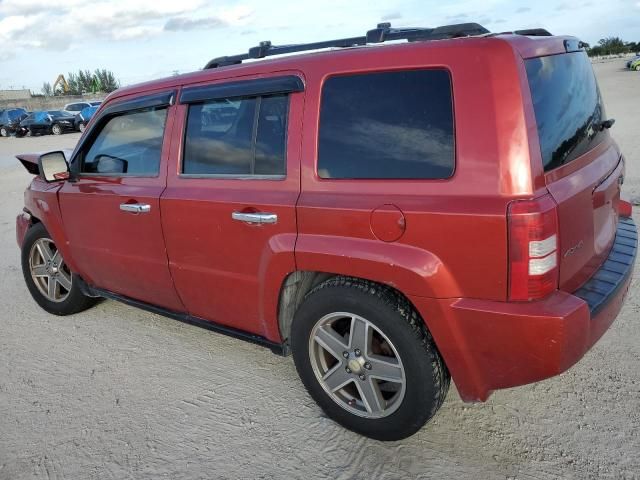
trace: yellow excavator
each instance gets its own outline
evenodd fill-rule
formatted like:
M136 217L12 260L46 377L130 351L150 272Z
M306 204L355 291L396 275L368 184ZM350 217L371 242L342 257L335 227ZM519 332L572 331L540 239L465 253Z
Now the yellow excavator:
M65 95L69 90L69 86L63 74L60 74L55 81L52 88L53 93L55 94L56 90L57 87L60 86L62 90Z

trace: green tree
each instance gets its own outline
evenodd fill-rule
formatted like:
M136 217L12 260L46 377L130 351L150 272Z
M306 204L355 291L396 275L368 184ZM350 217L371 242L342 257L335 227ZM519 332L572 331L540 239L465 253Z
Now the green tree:
M100 91L107 93L110 93L119 88L119 83L112 72L105 69L97 69L94 74L96 79L99 86Z
M606 55L615 54L626 53L627 49L624 42L618 37L605 37L607 38L600 39L598 43L601 48Z
M53 90L51 84L48 82L44 82L41 90L42 94L46 97L50 97L53 96Z
M68 95L82 95L82 88L77 74L69 72L66 78L68 86L68 91L65 93Z
M92 91L93 77L92 73L88 70L78 70L78 82L80 86L83 93L87 93Z

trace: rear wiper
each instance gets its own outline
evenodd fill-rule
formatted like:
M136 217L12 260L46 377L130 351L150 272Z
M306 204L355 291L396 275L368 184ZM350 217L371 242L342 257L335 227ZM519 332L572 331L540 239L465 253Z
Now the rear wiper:
M613 118L602 121L598 125L600 131L601 131L605 129L609 129L614 125L615 121L615 119Z

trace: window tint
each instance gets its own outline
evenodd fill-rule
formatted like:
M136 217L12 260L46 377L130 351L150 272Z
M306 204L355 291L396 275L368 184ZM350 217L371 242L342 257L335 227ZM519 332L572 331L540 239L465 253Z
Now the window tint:
M590 61L584 51L529 59L525 61L535 114L544 169L548 171L571 161L596 146L607 134L600 129L600 123L606 118L602 101Z
M446 70L415 70L409 71L363 74L334 77L327 80L323 88L321 104L318 153L318 174L323 178L443 179L452 176L454 168L454 132L450 76Z
M164 130L167 112L166 106L127 113L109 119L100 132L84 157L82 172L137 175L156 175L159 171Z
M288 106L287 97L283 96L262 97L259 113L256 138L255 157L255 174L264 175L285 175L285 152L287 125L287 110Z
M288 96L284 95L274 96L216 100L189 106L183 161L183 174L240 175L285 175L285 165L286 123L288 106Z

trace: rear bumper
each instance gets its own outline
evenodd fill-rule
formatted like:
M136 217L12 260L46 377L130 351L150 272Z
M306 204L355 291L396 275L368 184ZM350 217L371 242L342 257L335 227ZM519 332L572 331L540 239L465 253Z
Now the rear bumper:
M637 231L632 219L625 218L620 221L615 243L607 260L588 282L574 294L558 291L543 300L529 303L511 303L469 299L449 299L441 300L413 297L412 300L425 319L445 360L463 401L485 401L493 390L526 384L554 376L573 366L598 340L613 322L621 309L631 281L637 249Z

